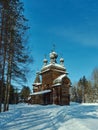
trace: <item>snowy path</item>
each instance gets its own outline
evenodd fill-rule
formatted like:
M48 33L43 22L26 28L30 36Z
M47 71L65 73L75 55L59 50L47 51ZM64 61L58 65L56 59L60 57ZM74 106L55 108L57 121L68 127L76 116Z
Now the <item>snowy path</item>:
M50 113L47 109L47 112L46 109L42 109L45 107L41 106L37 106L37 110L36 107L33 107L33 110L32 107L28 107L26 108L25 106L25 109L20 109L20 115L13 120L9 120L11 121L6 123L4 127L1 128L4 130L30 130L28 129L32 130L30 129L37 130L56 130L55 125L54 125L52 120L49 115L50 115Z
M70 106L62 106L50 105L46 106L34 105L21 104L14 106L14 110L12 105L10 112L2 113L0 115L0 130L98 130L98 104L96 105L84 105L74 104Z

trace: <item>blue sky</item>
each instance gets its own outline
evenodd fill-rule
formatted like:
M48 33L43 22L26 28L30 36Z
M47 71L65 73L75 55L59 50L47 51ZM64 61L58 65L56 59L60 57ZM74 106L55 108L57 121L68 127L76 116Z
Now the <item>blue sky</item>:
M28 32L29 37L28 44L29 45L34 59L34 63L32 64L32 68L29 68L34 71L28 76L28 84L32 89L32 84L34 80L36 71L40 70L43 64L44 55L46 54L47 55L47 59L49 59L49 54L53 48L53 44L55 44L55 51L59 54L58 61L61 55L63 57L65 61L65 66L68 72L69 72L69 76L72 82L73 83L77 81L84 75L88 78L90 78L92 72L95 67L98 67L98 0L22 0L24 3L25 15L29 20L28 25L29 23L30 29Z

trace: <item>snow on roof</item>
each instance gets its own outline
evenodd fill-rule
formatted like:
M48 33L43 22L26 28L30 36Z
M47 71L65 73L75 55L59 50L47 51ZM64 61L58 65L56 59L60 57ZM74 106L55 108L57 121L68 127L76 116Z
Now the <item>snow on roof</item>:
M39 88L37 87L39 86L34 86L33 88L34 90Z
M59 64L55 63L55 66L63 68L65 68L65 67Z
M65 69L65 67L59 64L55 63L51 63L47 65L42 68L42 69L47 68L51 66L55 66L56 67Z
M36 95L43 94L51 92L51 90L42 90L44 91L35 92L29 95L33 96L31 95Z
M54 70L59 72L68 74L68 72L63 71L65 70L54 69ZM42 73L44 73L50 70L51 69L45 69L47 70L41 70L43 71L39 73L41 74Z
M57 83L57 84L52 85L52 87L59 86L61 85L61 83Z
M65 70L60 70L54 69L54 70L59 72L68 74L68 72L63 71Z
M50 70L51 69L47 69L47 70L42 71L45 72L46 72ZM42 73L41 71L40 74Z
M65 75L67 74L62 74L64 75L61 75L53 81L53 84L61 83L62 79L67 76Z
M43 83L34 83L33 86L38 86L42 84Z
M32 99L30 98L32 97L28 97L28 100Z

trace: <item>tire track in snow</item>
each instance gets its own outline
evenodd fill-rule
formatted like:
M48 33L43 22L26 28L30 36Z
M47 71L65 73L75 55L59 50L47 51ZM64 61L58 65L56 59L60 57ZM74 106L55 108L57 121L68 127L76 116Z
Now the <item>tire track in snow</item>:
M21 130L33 130L31 129L36 130L56 130L56 129L50 118L49 114L51 114L44 108L46 107L37 106L40 108L38 109L37 107L37 110L35 106L35 108L29 107L28 107L24 109L22 108L17 110L21 111L20 112L20 115L15 117L15 119L13 120L9 120L7 123L3 124L3 125L2 129L5 130L14 130L12 129Z
M1 112L0 119L0 127L2 128L8 123L14 120L14 119L19 117L19 115L20 117L22 113L20 112L22 111L14 111L10 112L8 114L2 113ZM14 113L14 114L13 115L13 113Z

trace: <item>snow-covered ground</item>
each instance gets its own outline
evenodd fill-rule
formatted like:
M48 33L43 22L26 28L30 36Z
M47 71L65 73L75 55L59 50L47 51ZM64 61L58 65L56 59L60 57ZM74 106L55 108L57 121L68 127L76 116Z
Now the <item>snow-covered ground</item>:
M35 105L21 104L15 105L11 105L10 108L9 112L1 113L0 116L0 130L98 130L98 104L81 104L71 103L71 105L69 106L48 105L47 106Z

